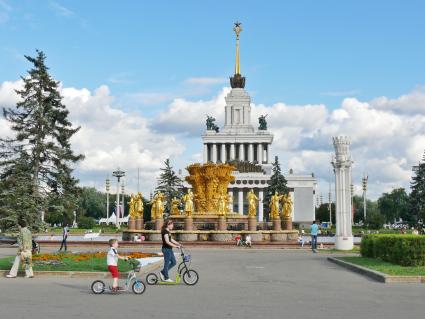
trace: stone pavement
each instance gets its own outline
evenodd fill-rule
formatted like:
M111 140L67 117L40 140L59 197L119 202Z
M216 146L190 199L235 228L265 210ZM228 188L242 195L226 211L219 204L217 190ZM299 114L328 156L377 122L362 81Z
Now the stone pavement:
M375 318L422 318L424 313L425 284L382 284L348 271L327 261L327 254L314 254L304 251L245 249L210 249L192 249L193 267L200 272L200 282L195 286L148 286L144 295L138 296L128 293L117 295L93 295L90 290L91 279L59 279L35 278L31 280L0 278L0 315L1 319L30 318L62 318L201 318L303 318L350 319ZM10 254L11 250L0 249L0 256Z

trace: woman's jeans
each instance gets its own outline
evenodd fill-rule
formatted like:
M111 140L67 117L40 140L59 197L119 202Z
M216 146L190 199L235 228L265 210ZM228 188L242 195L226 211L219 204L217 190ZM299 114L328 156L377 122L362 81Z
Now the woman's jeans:
M169 279L169 276L168 271L176 265L176 261L172 248L162 248L162 250L164 257L164 267L162 271L161 271L165 278L165 279Z

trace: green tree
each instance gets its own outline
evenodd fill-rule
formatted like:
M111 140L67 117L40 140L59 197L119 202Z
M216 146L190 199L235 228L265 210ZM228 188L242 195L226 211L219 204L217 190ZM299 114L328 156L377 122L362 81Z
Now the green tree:
M26 218L32 226L40 217L40 212L48 207L52 200L58 205L66 205L68 200L61 203L58 199L62 198L66 199L76 195L78 180L72 176L73 164L83 159L83 155L75 155L71 147L70 139L80 128L74 128L68 118L69 112L62 102L62 98L59 92L59 83L52 78L45 63L46 56L43 52L38 50L35 58L28 56L24 56L33 65L26 77L21 77L24 84L24 88L15 92L21 97L15 108L4 108L3 112L5 119L9 122L15 137L2 140L2 158L0 164L0 169L2 173L2 178L11 178L14 173L26 169L27 182L31 187L26 194L22 194L23 200L28 202L30 197L35 206L25 212ZM24 166L20 164L25 159L29 165ZM19 203L13 202L9 205L19 205Z
M378 207L381 214L385 216L385 221L391 223L392 223L401 218L404 221L410 221L411 217L409 214L409 197L404 188L398 188L393 190L389 193L383 193L381 197L378 200Z
M276 192L280 194L288 194L289 190L287 186L287 181L283 175L281 169L279 161L277 156L275 156L275 160L272 166L272 175L269 182L269 186L266 188L264 201L265 213L266 218L268 218L270 211L269 205L271 196Z
M328 222L329 220L330 215L329 214L329 205L328 203L324 203L315 209L315 219L320 221L323 222ZM335 224L336 222L335 215L336 217L335 210L335 204L333 203L331 204L332 214L332 224Z
M420 221L425 222L425 152L422 159L419 165L414 168L414 175L411 182L411 192L410 196L409 201L410 210L413 222L417 223Z
M106 194L99 191L93 187L82 187L78 199L78 204L77 216L86 216L94 218L99 219L106 216ZM115 196L110 196L110 208L114 207L113 201Z
M170 163L170 159L166 159L164 163L164 168L161 168L161 173L158 179L158 185L155 192L162 192L165 196L167 203L165 211L166 215L170 212L171 206L171 201L173 197L182 198L182 190L183 188L182 181L179 177L174 171Z
M385 223L385 216L380 213L376 210L372 210L372 211L367 213L365 224L368 228L373 229L378 229L382 228L384 223Z

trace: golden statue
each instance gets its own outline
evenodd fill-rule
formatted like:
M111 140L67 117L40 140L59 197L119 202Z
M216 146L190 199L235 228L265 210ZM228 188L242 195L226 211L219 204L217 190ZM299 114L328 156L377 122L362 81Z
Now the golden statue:
M279 204L283 196L284 195L279 195L277 191L276 191L274 195L273 194L270 200L270 218L275 219L279 218L280 216L280 209Z
M257 209L257 203L259 200L257 196L254 193L253 189L251 189L247 196L248 204L249 202L249 207L248 216L251 217L256 217Z
M171 202L171 215L173 216L180 215L179 204L180 206L180 200L175 197L174 197Z
M287 195L283 195L282 202L282 211L283 217L287 219L291 219L292 215L292 209L293 203L292 198L290 194L285 194Z
M218 204L218 215L221 216L225 216L228 210L228 208L227 195L222 193L223 194L219 195Z
M220 194L226 194L229 183L236 179L231 175L235 167L228 164L221 164L207 163L205 164L193 164L187 167L189 174L186 178L187 182L192 185L194 196L194 205L198 214L217 214L219 209L219 200Z
M151 202L152 206L151 211L151 218L154 219L161 219L163 218L163 214L165 209L164 196L161 192L158 192L154 197L152 201Z
M138 192L137 196L135 198L135 207L136 217L141 218L139 217L143 217L144 207L144 206L142 198L142 193L140 192Z
M190 188L187 193L188 194L183 195L182 199L184 202L185 203L184 212L185 213L186 217L191 217L193 213L194 209L193 200L194 196Z
M233 196L230 194L228 194L226 200L226 214L233 213Z
M137 218L136 205L136 199L134 195L132 194L131 193L130 200L128 203L129 205L129 214L131 218L135 219Z

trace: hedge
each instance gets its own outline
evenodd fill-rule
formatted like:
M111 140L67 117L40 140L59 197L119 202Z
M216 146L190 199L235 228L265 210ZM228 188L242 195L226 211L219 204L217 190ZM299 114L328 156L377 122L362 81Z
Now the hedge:
M404 266L425 266L425 236L419 235L406 235L367 235L362 238L360 252L363 257L378 258L388 262Z

